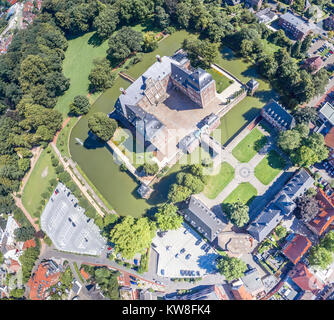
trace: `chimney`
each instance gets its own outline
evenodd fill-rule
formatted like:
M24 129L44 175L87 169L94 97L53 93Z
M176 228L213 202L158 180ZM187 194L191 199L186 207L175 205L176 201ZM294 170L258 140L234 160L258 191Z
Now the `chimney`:
M156 58L158 62L162 62L162 60L160 56L161 55L156 55Z
M121 87L120 89L121 93L125 95L126 93L125 89Z

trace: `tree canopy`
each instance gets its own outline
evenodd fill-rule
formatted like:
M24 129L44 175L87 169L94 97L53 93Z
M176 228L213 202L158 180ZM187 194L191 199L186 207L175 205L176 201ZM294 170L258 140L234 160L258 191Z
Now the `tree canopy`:
M88 98L84 96L80 95L76 96L75 96L73 101L70 105L70 113L76 116L87 114L90 108L90 104Z
M136 219L131 216L126 216L122 221L114 226L110 233L110 241L115 244L115 250L120 253L123 257L127 259L131 259L137 253L143 254L146 249L150 247L152 240L155 235L156 231L155 223L151 221L147 218L142 218Z
M232 223L233 223L239 227L242 227L249 222L249 207L245 204L239 201L234 203L225 205L224 209Z
M104 141L107 141L111 139L115 132L117 128L117 124L116 120L112 119L109 118L107 114L100 112L95 112L88 120L88 126L92 133L96 135L99 138Z
M158 208L158 212L155 215L156 221L157 219L158 228L163 231L174 230L178 229L182 225L183 221L183 217L177 213L178 209L175 205L171 204L164 204Z
M245 262L238 258L234 257L231 258L227 256L224 256L218 261L217 266L218 269L221 274L225 276L226 280L230 282L231 281L239 278L243 276L245 271L247 270L247 266Z

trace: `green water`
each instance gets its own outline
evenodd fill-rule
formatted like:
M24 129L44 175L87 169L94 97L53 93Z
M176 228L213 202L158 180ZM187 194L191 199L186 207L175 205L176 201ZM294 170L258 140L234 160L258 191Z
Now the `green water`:
M136 194L136 190L138 186L137 182L126 173L120 171L118 165L114 162L112 154L106 147L91 140L88 136L88 117L93 113L99 111L107 113L112 112L114 104L120 93L120 87L126 88L131 84L119 77L115 82L114 86L104 92L91 108L90 112L79 121L72 131L69 145L72 158L80 167L95 186L112 206L119 215L131 215L137 217L142 215L150 208L163 200L161 196L153 197L156 200L151 200L149 204L145 199L139 199ZM144 55L143 60L125 71L136 79L139 76L151 65L156 61L155 56L158 54L162 56L167 55L172 55L175 51L181 47L181 43L189 34L185 31L178 31L159 43L159 48L153 52ZM84 144L83 146L77 143L75 138L79 138Z

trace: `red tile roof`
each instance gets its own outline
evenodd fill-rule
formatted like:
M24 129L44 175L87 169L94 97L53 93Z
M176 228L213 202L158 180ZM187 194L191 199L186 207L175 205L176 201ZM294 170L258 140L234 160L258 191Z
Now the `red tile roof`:
M334 128L333 126L327 134L326 133L325 139L325 143L328 147L333 148L334 148Z
M317 193L316 198L317 199L319 204L323 209L328 210L334 209L334 204L333 199L328 196L323 190L319 188Z
M48 262L44 262L39 265L37 270L30 279L28 283L28 285L30 288L30 299L33 300L44 300L47 296L47 291L49 288L57 283L60 276L60 272L49 272L49 266Z
M301 263L298 263L289 273L289 275L294 282L303 290L305 291L309 291L316 295L324 286L322 282L314 275L309 271L305 264Z
M29 240L25 241L22 249L24 250L31 247L36 247L36 243L34 239Z
M253 300L253 296L247 291L244 285L240 285L240 286L232 288L232 290L231 290L236 300Z
M326 211L323 208L314 219L310 222L308 224L311 230L315 232L318 236L322 235L333 222L334 220L334 209Z
M18 261L11 259L10 260L11 264L10 264L8 268L9 268L9 270L16 273L17 272L20 270L21 266Z
M306 59L304 62L304 63L303 67L307 69L311 72L314 73L318 71L323 65L323 62L320 56L314 56L316 57L311 57Z
M85 280L89 279L90 275L86 272L85 271L82 267L80 270L80 272L81 274Z
M311 246L311 242L308 238L304 236L299 234L295 234L284 246L282 250L283 254L292 262L296 264L307 251Z

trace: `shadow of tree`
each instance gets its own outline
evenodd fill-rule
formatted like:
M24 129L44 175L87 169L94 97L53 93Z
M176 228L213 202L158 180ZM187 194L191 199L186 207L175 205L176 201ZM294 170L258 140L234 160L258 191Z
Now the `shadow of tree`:
M206 273L211 273L215 272L217 268L216 267L218 255L213 253L209 253L211 254L206 254L202 256L199 256L197 260L198 265L201 269L205 270Z
M101 46L101 44L106 40L101 38L97 35L96 31L88 40L88 44L94 46L92 47L97 47Z

